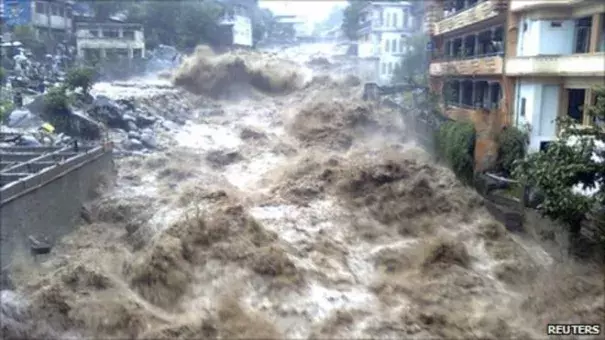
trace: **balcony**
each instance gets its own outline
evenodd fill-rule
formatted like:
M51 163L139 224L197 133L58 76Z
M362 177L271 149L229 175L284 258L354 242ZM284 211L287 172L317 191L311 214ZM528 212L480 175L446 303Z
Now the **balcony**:
M541 56L523 57L507 58L506 65L506 75L522 76L526 75L539 76L605 76L605 52L591 54L579 54L563 56Z
M482 2L473 7L467 9L439 21L434 24L433 31L433 35L440 35L471 25L495 17L500 13L498 12L499 6L495 0L487 0L489 1Z
M503 56L490 56L488 57L478 57L473 59L446 61L431 62L430 67L430 75L433 76L458 75L501 75L503 72Z

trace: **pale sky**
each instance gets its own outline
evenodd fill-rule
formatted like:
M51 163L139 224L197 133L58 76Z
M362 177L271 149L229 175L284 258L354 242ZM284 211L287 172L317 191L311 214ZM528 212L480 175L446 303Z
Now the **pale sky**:
M343 7L346 6L347 1L340 1L336 0L332 1L291 1L269 0L259 0L259 6L261 7L270 9L275 15L295 15L315 23L321 21L326 18L331 10L335 6L339 6Z

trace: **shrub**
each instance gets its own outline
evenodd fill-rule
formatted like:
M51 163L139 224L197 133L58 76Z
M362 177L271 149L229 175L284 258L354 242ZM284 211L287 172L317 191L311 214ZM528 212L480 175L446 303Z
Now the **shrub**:
M497 163L498 169L508 176L512 174L515 165L515 161L523 159L526 155L528 142L528 135L526 132L514 127L507 127L498 135L498 159Z
M474 160L475 130L473 124L469 122L447 122L440 126L437 136L437 140L438 154L452 169L458 178L467 184L472 182L474 171Z
M9 101L0 101L0 122L4 122L8 115L13 109L13 103Z
M44 114L50 123L54 125L59 131L65 131L69 129L69 117L70 112L69 105L69 98L66 92L66 88L63 86L50 89L44 96Z
M68 89L73 90L81 88L84 93L88 93L93 84L93 80L95 72L94 69L87 67L81 67L79 68L74 68L69 71L66 78L66 85Z

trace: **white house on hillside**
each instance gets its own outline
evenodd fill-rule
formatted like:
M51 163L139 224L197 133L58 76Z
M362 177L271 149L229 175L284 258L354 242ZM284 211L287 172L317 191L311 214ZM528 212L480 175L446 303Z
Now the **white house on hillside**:
M405 38L413 34L422 20L414 19L412 1L373 1L360 11L359 29L357 33L358 41L358 56L360 60L360 76L366 81L372 81L381 84L389 84L396 66L400 61L403 54L406 50Z

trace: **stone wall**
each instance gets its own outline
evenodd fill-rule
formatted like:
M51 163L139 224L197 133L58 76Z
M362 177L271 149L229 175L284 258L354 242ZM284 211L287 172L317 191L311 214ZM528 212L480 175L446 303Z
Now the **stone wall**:
M3 189L1 193L0 220L0 264L3 269L9 265L12 257L18 251L30 252L30 244L28 239L30 235L39 240L48 240L51 245L63 236L77 228L83 204L93 198L101 181L111 180L115 175L114 163L111 149L104 150L101 146L95 150L77 156L66 162L44 170L35 176L26 179L19 183L12 184Z

